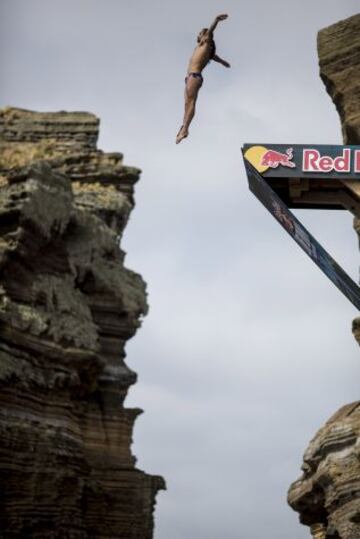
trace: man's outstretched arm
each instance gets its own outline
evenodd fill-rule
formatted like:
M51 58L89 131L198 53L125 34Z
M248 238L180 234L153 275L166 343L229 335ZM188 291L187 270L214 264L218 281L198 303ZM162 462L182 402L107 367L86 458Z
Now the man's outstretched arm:
M230 68L230 64L226 61L224 60L216 54L215 54L212 59L212 60L221 64L225 67Z
M226 14L221 14L216 17L214 21L211 25L208 30L208 32L212 34L214 31L218 23L219 22L228 18L228 15Z

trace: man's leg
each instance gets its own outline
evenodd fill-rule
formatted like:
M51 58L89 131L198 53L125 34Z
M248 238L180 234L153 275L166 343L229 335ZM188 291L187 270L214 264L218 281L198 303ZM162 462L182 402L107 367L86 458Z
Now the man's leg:
M186 83L185 92L185 110L183 124L178 133L176 140L177 145L184 137L185 139L188 135L189 126L195 114L196 102L198 94L202 84L202 79L198 77L189 76Z

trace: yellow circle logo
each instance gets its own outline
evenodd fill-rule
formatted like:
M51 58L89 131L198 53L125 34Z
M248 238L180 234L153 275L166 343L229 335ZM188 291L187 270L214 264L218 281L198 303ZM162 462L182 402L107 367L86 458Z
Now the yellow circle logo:
M261 173L266 171L270 167L267 165L262 165L262 159L265 154L268 150L266 147L260 146L253 146L247 150L244 155L247 160Z

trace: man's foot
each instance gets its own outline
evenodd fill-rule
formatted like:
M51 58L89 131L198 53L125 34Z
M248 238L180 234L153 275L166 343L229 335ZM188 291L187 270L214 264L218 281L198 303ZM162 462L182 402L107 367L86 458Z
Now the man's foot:
M184 130L184 126L182 126L179 131L176 138L176 144L180 143L182 139L186 138L188 136L188 132L185 128Z

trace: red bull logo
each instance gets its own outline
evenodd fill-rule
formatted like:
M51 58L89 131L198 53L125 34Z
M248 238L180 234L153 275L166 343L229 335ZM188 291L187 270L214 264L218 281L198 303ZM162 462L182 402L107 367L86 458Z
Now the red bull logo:
M294 148L290 147L283 153L276 150L267 148L262 146L253 146L247 150L245 154L245 157L261 174L270 168L275 169L281 166L291 168L295 168L296 164L292 161L293 157L293 149Z
M285 154L274 150L268 150L263 156L261 161L261 165L273 168L277 168L280 165L286 167L293 168L297 165L291 161L293 157L293 148L288 148Z

